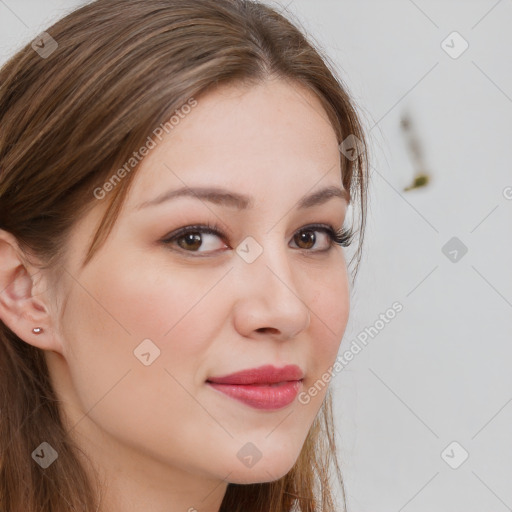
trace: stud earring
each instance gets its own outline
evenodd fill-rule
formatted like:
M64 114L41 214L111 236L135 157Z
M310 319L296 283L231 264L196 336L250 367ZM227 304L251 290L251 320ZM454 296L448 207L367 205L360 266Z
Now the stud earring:
M38 327L34 328L32 330L34 334L40 334L43 330L42 328Z

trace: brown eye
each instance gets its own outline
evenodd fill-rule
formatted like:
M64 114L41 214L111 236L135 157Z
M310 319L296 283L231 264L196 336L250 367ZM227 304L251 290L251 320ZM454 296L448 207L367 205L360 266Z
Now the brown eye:
M177 239L177 243L182 249L196 251L201 247L202 242L201 235L197 233L190 232L184 235Z
M342 230L336 231L332 225L318 225L311 225L296 232L296 233L293 237L293 242L299 249L314 253L324 253L332 249L335 244L346 246L350 241L349 237L350 233Z
M303 231L298 233L294 238L294 239L298 246L302 249L309 249L314 246L316 241L316 237L313 230Z
M171 234L166 238L161 241L170 247L177 246L185 253L197 253L197 255L204 256L210 253L227 248L226 244L222 242L224 235L215 225L208 224L204 225L199 225L187 226L178 230Z

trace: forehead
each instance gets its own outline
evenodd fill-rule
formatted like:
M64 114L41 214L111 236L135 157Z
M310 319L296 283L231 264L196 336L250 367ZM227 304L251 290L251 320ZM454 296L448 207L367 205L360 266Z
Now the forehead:
M336 135L327 115L315 94L299 84L281 80L273 80L254 85L229 84L221 86L196 99L196 106L180 116L179 122L156 145L142 161L127 201L130 208L161 193L163 189L201 185L229 187L253 195L270 195L270 188L302 195L321 178L323 186L341 184L340 157Z

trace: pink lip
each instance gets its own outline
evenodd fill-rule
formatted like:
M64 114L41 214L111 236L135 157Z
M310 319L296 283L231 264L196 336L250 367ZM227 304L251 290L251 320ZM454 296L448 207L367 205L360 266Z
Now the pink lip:
M245 370L221 377L211 377L206 381L210 386L219 391L254 408L261 409L279 409L293 402L302 384L303 374L302 370L296 365L288 365L282 368L277 368L271 365L266 365L261 367Z

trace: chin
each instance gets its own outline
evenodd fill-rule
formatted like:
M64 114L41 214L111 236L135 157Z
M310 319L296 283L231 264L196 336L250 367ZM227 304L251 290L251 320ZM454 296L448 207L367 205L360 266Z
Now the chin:
M286 475L292 468L296 461L296 458L291 457L284 459L276 460L279 458L274 456L269 459L261 459L251 467L238 467L232 471L228 478L230 483L241 484L253 484L258 483L271 482L279 479Z

